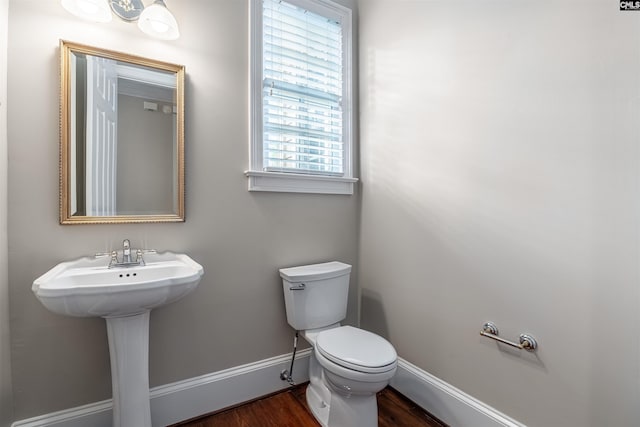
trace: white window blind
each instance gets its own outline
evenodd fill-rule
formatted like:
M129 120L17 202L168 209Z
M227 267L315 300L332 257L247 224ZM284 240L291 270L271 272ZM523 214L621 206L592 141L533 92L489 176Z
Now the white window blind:
M344 165L345 157L343 117L343 36L341 23L283 1L275 0L263 0L262 33L262 61L263 171L343 176L345 170Z

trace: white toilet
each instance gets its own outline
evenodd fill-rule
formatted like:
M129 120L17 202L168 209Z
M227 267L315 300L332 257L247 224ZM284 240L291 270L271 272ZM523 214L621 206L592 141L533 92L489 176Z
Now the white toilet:
M349 326L341 326L339 322L346 317L346 313L351 266L340 262L318 264L280 269L284 290L287 320L313 347L310 363L310 382L306 392L307 401L315 417L323 427L378 427L378 418L376 393L384 388L395 374L397 366L397 355L395 349L387 340L373 333Z

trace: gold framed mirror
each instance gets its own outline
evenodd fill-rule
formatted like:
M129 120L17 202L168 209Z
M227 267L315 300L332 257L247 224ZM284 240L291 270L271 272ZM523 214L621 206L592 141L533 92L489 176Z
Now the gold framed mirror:
M60 224L142 223L153 222L184 222L184 66L60 40Z

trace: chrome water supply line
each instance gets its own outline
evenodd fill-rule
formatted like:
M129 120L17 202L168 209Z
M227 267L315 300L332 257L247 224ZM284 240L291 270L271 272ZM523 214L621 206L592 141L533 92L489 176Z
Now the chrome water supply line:
M299 331L296 331L294 337L294 343L293 348L292 357L289 370L285 370L281 371L280 375L280 379L288 382L292 386L296 385L293 379L293 369L297 347L297 343L299 335Z

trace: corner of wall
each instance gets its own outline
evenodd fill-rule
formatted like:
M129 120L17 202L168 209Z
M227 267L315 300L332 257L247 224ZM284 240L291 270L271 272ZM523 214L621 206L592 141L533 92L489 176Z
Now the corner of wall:
M12 420L12 389L10 356L8 286L8 280L6 259L8 250L7 245L7 120L7 53L9 0L0 0L0 41L0 427L8 427Z

